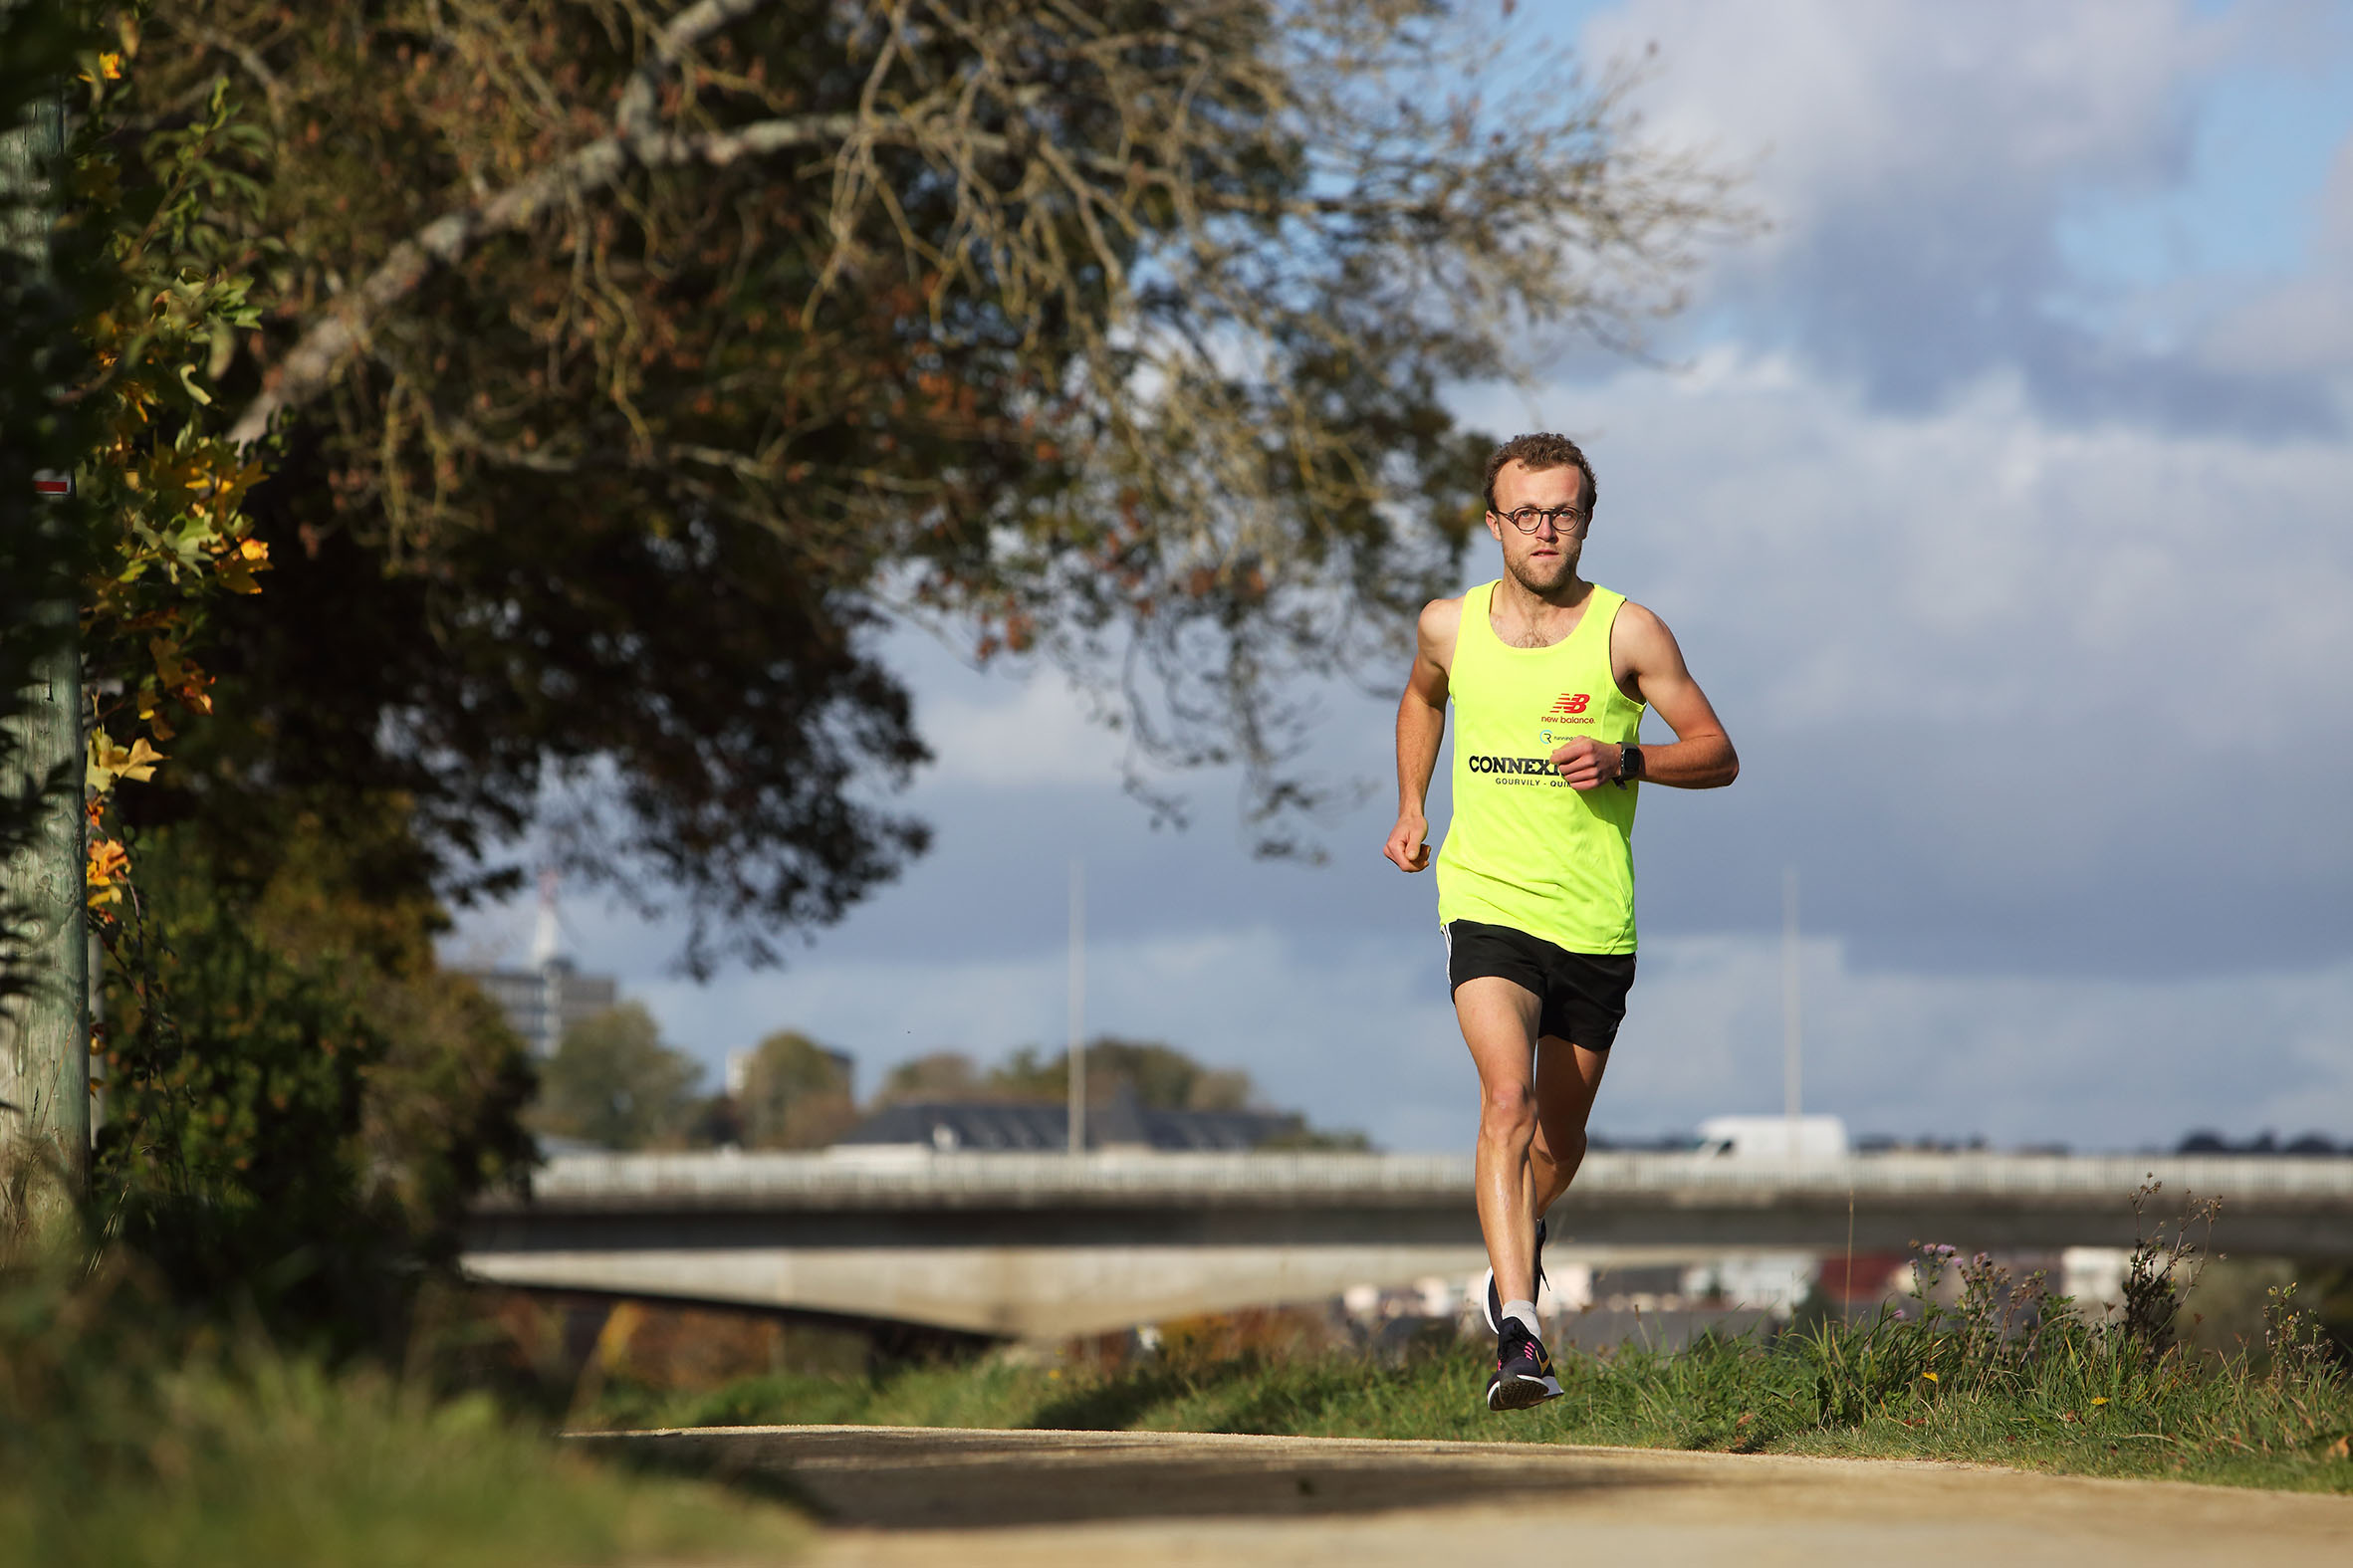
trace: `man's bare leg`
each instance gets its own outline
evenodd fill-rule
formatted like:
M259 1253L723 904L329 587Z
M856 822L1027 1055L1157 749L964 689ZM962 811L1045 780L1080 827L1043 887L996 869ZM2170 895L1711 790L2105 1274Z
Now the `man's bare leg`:
M1586 1126L1609 1055L1572 1044L1559 1036L1545 1035L1536 1044L1534 1079L1537 1125L1529 1153L1529 1195L1530 1222L1544 1215L1570 1186L1587 1148Z
M1535 1052L1539 1003L1531 993L1501 977L1481 977L1466 981L1453 992L1458 1022L1481 1079L1481 1113L1476 1155L1476 1201L1482 1232L1502 1300L1531 1300L1534 1287L1533 1190L1529 1155L1539 1126ZM1546 1173L1557 1172L1558 1164L1547 1157Z

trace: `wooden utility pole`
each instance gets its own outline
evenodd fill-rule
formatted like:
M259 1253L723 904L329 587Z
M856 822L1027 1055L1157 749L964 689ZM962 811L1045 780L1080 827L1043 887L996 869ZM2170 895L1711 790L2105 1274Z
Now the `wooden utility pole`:
M53 632L14 715L6 719L13 743L7 784L18 787L62 770L68 782L45 801L41 832L25 853L0 862L0 905L27 912L25 989L0 1008L0 1157L52 1171L67 1193L78 1198L86 1185L90 1138L88 1004L80 663L72 589L61 564L55 597L40 606ZM54 98L36 107L23 123L0 130L0 188L15 198L0 207L0 245L39 263L47 261L54 172L63 155L63 104ZM63 528L66 515L35 512L33 527ZM70 454L36 454L35 465L69 466Z

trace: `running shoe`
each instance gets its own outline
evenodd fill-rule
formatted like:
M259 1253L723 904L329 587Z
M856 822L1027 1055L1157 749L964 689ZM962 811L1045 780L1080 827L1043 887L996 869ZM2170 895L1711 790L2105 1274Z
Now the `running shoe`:
M1508 1319L1499 1337L1498 1366L1487 1387L1487 1405L1491 1411L1528 1409L1563 1394L1553 1370L1551 1360L1543 1344L1517 1319Z
M1503 1305L1495 1279L1492 1266L1485 1275L1484 1302L1489 1332L1500 1333L1503 1314ZM1545 1220L1538 1218L1535 1224L1535 1293L1531 1293L1531 1299L1539 1299L1544 1279L1541 1256L1546 1237Z

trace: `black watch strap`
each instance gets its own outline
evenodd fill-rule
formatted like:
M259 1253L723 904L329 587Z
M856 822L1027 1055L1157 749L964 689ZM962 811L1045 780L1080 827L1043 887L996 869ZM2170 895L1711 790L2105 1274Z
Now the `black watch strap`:
M1644 760L1641 748L1635 745L1626 745L1621 748L1621 755L1618 774L1618 783L1642 779L1644 771Z

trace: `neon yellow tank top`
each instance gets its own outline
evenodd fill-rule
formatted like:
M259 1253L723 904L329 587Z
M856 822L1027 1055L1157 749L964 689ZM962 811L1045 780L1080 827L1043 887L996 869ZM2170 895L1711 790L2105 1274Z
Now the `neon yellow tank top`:
M1582 793L1566 785L1548 760L1553 749L1580 736L1626 745L1637 741L1645 707L1622 694L1611 671L1610 631L1624 597L1595 584L1583 615L1567 638L1541 649L1514 648L1498 638L1491 621L1492 582L1466 592L1448 686L1455 716L1452 775L1453 816L1436 863L1441 923L1465 919L1513 928L1581 954L1627 954L1637 949L1630 839L1640 785L1607 784Z

